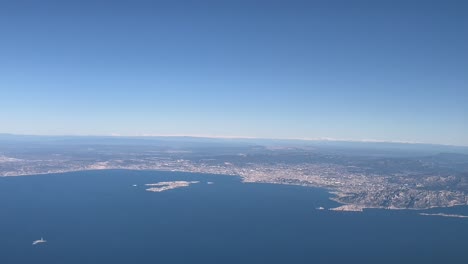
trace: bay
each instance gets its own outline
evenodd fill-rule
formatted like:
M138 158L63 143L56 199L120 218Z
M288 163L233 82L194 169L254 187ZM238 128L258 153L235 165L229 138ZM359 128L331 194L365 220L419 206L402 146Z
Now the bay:
M242 183L240 177L174 172L110 170L0 178L0 264L32 263L287 263L468 263L468 219L418 215L421 211L372 209L361 212L338 212L315 209L319 207L331 208L339 205L329 200L330 194L325 190L316 188L258 183ZM190 186L156 193L145 191L144 184L174 180L201 181ZM463 207L423 210L428 213L468 214L468 208ZM31 242L42 237L48 242L33 246Z

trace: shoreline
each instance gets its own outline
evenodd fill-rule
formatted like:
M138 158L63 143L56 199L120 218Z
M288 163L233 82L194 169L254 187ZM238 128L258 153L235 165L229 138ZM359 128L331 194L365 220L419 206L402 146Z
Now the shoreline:
M92 171L122 170L135 171L145 171L168 172L195 173L209 175L236 176L240 178L242 183L249 183L272 184L284 185L299 186L310 188L319 188L325 190L331 195L330 200L340 204L339 206L326 209L330 211L343 212L362 212L368 209L399 210L408 210L419 211L440 208L450 208L458 206L468 206L468 204L456 204L448 206L433 206L425 208L409 208L387 207L369 206L357 204L352 204L340 202L337 198L336 190L327 188L326 187L303 184L283 183L275 182L257 181L259 182L246 181L244 176L231 174L217 174L206 172L180 170L174 169L168 170L160 169L145 169L123 168L85 168L83 169L75 169L59 171L53 171L34 173L29 173L13 175L0 175L0 178L15 177L25 177L39 175L43 175L58 174L79 172Z

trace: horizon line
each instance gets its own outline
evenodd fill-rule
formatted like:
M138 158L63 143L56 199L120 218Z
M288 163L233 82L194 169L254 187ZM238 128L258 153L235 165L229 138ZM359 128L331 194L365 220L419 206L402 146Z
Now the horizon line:
M314 141L337 142L369 143L380 143L403 144L426 145L435 145L457 147L468 147L468 145L461 145L438 143L419 142L415 141L395 140L362 139L350 139L342 138L320 137L313 138L301 137L293 138L283 137L265 137L243 136L208 135L192 134L151 134L147 133L128 135L123 135L118 133L102 134L31 134L9 133L0 133L0 135L22 136L53 137L93 137L136 138L167 137L180 138L187 137L185 138L226 139L240 140L244 139L253 140L280 140L303 141Z

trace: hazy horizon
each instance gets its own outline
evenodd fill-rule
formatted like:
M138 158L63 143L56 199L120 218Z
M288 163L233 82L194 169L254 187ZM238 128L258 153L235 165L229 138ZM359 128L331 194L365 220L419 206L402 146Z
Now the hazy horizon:
M149 134L131 135L109 134L24 134L4 133L0 133L0 136L5 135L5 136L22 137L22 136L29 137L49 137L53 138L55 137L59 138L64 137L76 137L116 138L116 139L121 138L123 139L128 138L170 138L192 138L197 139L242 140L269 140L276 141L321 142L340 142L347 143L345 142L356 143L380 143L397 144L420 145L431 145L438 146L457 147L468 148L468 145L460 145L424 142L399 141L367 139L350 139L324 138L285 138L263 137L233 136L206 135L174 134Z

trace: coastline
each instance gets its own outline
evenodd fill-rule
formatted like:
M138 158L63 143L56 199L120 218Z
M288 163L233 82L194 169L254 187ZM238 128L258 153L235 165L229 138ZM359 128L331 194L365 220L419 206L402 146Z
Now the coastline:
M448 206L434 206L422 208L407 208L389 207L371 206L359 204L345 203L339 200L337 190L332 188L328 188L321 186L317 186L310 184L297 184L284 182L266 181L259 181L255 182L246 180L246 177L236 174L221 174L199 171L193 171L173 169L168 170L166 169L160 169L154 168L148 169L109 167L105 168L88 168L78 169L62 170L32 173L28 173L12 175L0 175L0 178L13 177L23 177L39 175L45 175L67 173L90 171L122 170L137 171L146 171L169 172L196 173L210 175L214 175L235 176L240 178L243 183L259 183L287 185L308 187L324 189L331 195L330 200L340 204L339 206L327 209L330 211L343 212L362 212L367 209L401 210L407 210L420 211L440 208L440 209L458 206L468 206L468 204L455 204ZM425 216L430 214L421 214Z

